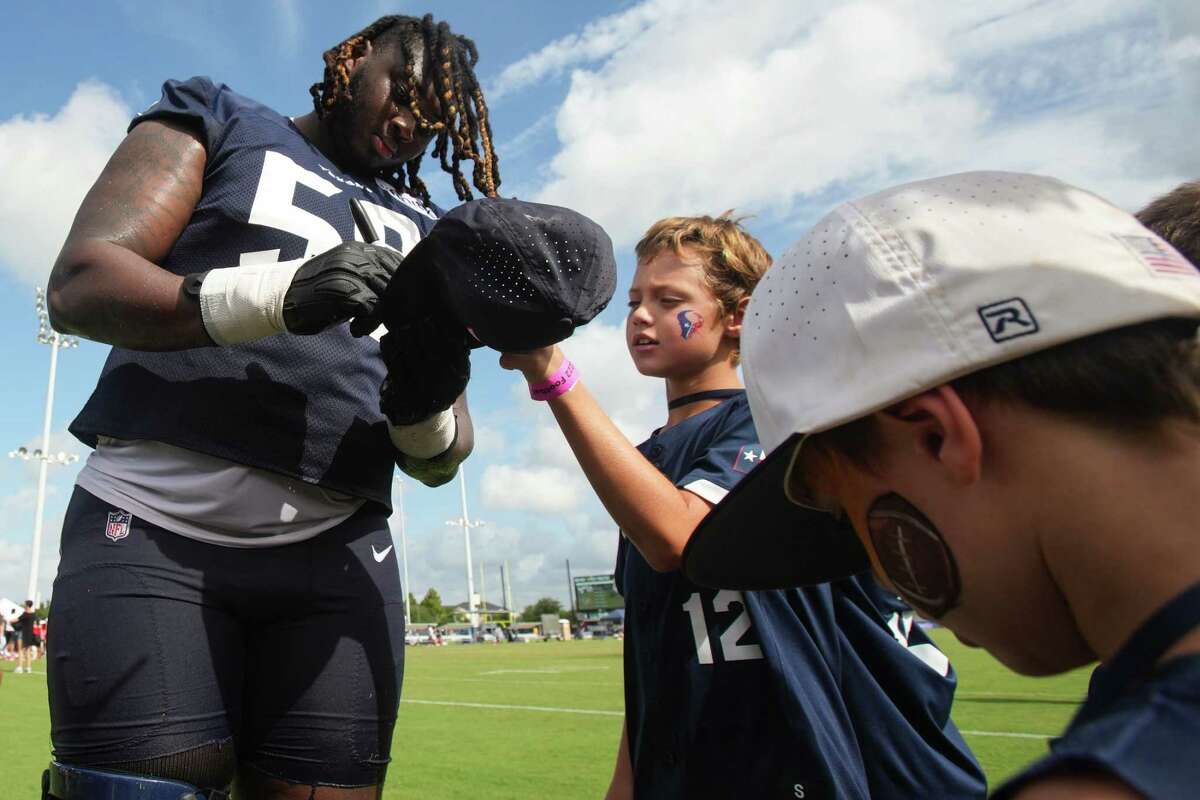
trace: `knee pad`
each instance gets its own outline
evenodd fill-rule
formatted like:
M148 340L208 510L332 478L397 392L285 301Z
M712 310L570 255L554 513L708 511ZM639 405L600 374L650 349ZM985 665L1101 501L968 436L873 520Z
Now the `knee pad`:
M184 782L125 773L76 767L52 761L50 767L43 773L42 788L42 800L228 800L228 795L222 791L202 789Z

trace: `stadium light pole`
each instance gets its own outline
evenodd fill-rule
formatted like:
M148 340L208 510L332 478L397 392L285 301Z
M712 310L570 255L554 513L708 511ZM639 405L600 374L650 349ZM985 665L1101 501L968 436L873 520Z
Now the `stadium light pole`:
M412 593L409 583L406 536L406 522L403 497L404 493L404 481L396 476L395 481L399 488L400 535L401 539L403 574L403 590L405 594L406 624L411 624L411 612L410 597Z
M472 629L472 636L474 636L474 629L478 626L478 622L474 599L474 585L470 539L470 529L486 525L483 521L470 521L467 510L464 466L459 464L461 515L459 519L445 521L448 526L462 527L464 538L468 595L467 599L469 623Z
M48 317L45 290L40 287L36 289L35 309L38 321L37 343L51 345L51 355L42 434L42 447L30 453L22 446L9 453L10 458L35 459L39 461L39 473L36 498L35 516L27 599L35 600L43 525L47 469L50 464L65 465L78 460L78 456L60 452L54 455L49 454L49 443L58 353L60 349L77 347L79 343L75 337L63 336L51 328Z

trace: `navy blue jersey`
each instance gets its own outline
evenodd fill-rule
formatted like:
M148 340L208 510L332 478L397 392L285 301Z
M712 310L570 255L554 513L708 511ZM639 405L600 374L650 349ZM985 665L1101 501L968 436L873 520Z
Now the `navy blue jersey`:
M855 728L873 798L959 798L982 797L986 794L985 774L949 716L958 681L948 659L916 623L914 612L899 597L884 590L869 572L831 584L842 662L842 694ZM792 691L804 691L804 684L796 683ZM751 593L752 603L763 593Z
M1094 670L1087 698L1062 736L1050 742L1051 752L1006 783L993 796L999 800L1012 797L1040 778L1073 773L1106 774L1118 778L1150 800L1180 800L1197 797L1200 788L1200 654L1183 655L1157 664L1159 657L1181 637L1200 624L1200 585L1195 586L1151 617L1109 661Z
M947 718L954 687L952 672L931 669L891 635L891 602L869 577L796 590L746 593L698 588L678 572L658 573L623 536L618 549L616 580L626 602L625 676L626 726L637 797L983 797L983 775ZM716 503L762 456L744 393L654 435L638 449L677 486ZM932 787L929 793L910 791L912 785Z
M112 348L95 391L69 429L86 444L94 447L98 435L159 441L299 478L389 506L395 456L377 400L384 371L377 342L369 337L354 339L344 324L314 336L279 335L237 346L157 353ZM161 266L179 275L213 269L310 257L358 236L349 208L349 198L359 197L387 245L406 253L432 228L438 213L374 176L349 174L336 166L301 134L290 119L205 78L165 82L161 99L132 121L130 128L149 120L166 120L195 131L207 150L202 195L188 224Z

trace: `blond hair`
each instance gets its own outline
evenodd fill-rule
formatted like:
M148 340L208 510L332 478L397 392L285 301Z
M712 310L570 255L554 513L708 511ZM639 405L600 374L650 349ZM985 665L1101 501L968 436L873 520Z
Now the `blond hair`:
M731 218L732 209L717 217L707 216L670 217L659 220L650 227L636 246L635 251L638 263L649 261L669 247L680 259L690 255L697 257L706 283L724 314L734 314L740 301L749 295L772 263L772 259L760 242L739 225L742 218Z

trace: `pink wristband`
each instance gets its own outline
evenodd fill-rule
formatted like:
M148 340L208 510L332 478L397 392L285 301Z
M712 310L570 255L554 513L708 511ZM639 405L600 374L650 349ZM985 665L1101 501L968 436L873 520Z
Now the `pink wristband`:
M538 401L547 401L566 394L576 383L578 379L578 372L574 364L568 359L564 358L563 362L556 372L543 381L536 384L530 384L529 389L531 398Z

